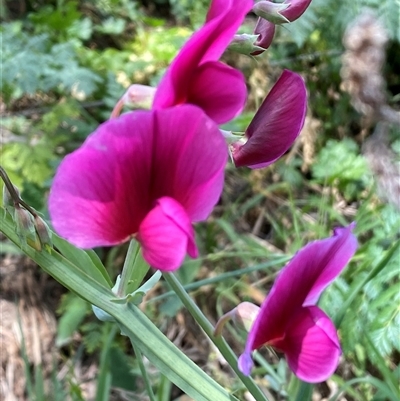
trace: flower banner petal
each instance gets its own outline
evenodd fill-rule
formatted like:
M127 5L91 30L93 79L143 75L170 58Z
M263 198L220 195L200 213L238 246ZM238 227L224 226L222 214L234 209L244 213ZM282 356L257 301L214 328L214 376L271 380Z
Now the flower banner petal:
M218 200L222 191L225 165L228 157L225 142L216 124L206 116L202 110L194 106L187 105L179 107L153 111L137 111L124 114L101 125L85 142L80 148L65 158L57 170L49 196L49 210L53 226L57 233L79 247L86 248L115 245L126 241L137 232L141 223L159 198L166 196L176 200L185 210L191 222L206 219Z
M188 216L182 206L172 198L164 197L158 200L155 207L148 214L139 227L137 238L142 246L143 256L146 261L153 267L165 271L173 271L180 267L187 252L192 257L197 257L198 253L194 238L194 231Z
M160 181L154 182L155 190L168 183L168 186L172 191L170 196L179 201L186 211L192 222L203 220L208 216L219 199L222 191L224 179L224 171L228 156L225 140L214 121L208 118L200 108L190 105L185 105L178 108L168 109L157 111L162 118L157 118L157 128L158 136L157 145L154 150L157 160L165 160L156 169L173 169L173 175L167 178L162 174ZM179 110L179 121L175 116Z
M275 24L262 18L258 18L256 25L254 29L254 34L259 35L257 39L254 43L254 45L258 46L264 49L268 49L271 44L275 34ZM264 51L256 51L251 54L255 56L262 53Z
M100 126L85 142L79 149L64 158L54 177L49 197L49 211L53 226L57 233L78 247L89 248L100 246L110 246L126 241L138 229L140 222L148 211L148 190L150 178L151 151L153 126L151 114L147 112L135 112L123 117L110 120ZM131 128L136 127L134 136Z
M307 95L304 81L301 76L288 70L284 71L260 107L246 131L245 135L248 139L244 145L239 143L233 146L233 157L236 167L245 166L256 168L264 167L274 162L286 152L291 146L299 134L303 126L306 113L307 99Z
M332 281L338 276L354 254L357 248L357 238L352 234L355 224L353 223L346 227L339 227L334 230L334 236L330 239L318 244L319 240L310 244L307 252L311 260L311 256L320 258L321 262L325 262L325 268L319 272L314 272L315 276L314 281L303 304L303 306L316 304L321 294Z

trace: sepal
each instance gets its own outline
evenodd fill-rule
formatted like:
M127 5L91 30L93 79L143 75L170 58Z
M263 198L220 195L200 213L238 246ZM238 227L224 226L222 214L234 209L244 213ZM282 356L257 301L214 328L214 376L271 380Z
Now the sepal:
M290 5L285 3L274 3L268 0L264 0L256 3L253 8L252 11L259 17L269 21L275 24L281 24L290 22L281 12L286 10Z

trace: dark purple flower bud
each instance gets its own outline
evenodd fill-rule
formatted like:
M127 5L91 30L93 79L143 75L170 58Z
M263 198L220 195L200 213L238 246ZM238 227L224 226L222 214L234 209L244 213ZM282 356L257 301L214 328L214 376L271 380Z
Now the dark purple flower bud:
M285 17L291 22L292 22L298 19L306 10L309 6L312 0L287 0L283 3L285 4L289 4L288 8L281 12L281 14Z
M272 42L275 32L275 24L262 18L259 18L256 25L254 29L254 34L259 35L257 40L254 43L255 45L260 47L264 49L264 50L268 49ZM263 51L256 51L250 54L254 56L262 53Z

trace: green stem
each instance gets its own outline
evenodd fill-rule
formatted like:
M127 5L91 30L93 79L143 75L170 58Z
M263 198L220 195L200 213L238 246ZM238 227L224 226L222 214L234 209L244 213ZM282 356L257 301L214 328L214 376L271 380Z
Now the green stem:
M23 206L33 217L37 217L38 216L37 212L21 199L14 187L6 172L3 167L0 166L0 176L2 179L10 195L13 199L15 207L19 206Z
M312 399L313 385L302 381L300 381L300 382L296 396L295 401L308 401Z
M117 296L123 297L137 289L142 281L147 272L149 268L148 264L142 263L142 259L140 253L140 247L139 243L135 240L131 240L129 246L128 250L121 275L121 279L117 293Z
M260 389L251 378L244 375L239 371L237 363L237 357L222 336L214 336L214 328L186 291L174 274L170 273L163 273L164 278L174 291L192 316L219 350L225 359L251 394L252 394L256 401L269 401Z
M285 256L278 256L277 258L267 262L262 263L249 267L232 271L222 273L217 276L207 278L202 280L198 280L194 282L184 285L185 292L196 290L201 287L207 285L213 284L224 281L230 278L247 275L256 271L263 270L285 263L291 259L291 257ZM158 296L154 297L146 302L158 302L163 299L171 296L176 294L174 291L169 291Z
M150 401L156 401L156 398L152 389L151 383L145 367L143 362L143 358L142 354L140 350L131 339L131 343L138 362L139 363L139 367L141 372Z
M121 275L121 278L117 292L117 296L122 297L127 295L127 290L129 277L131 276L131 272L134 267L135 263L134 262L139 251L139 247L137 242L135 240L131 240L128 249L126 257L124 263Z
M282 379L273 368L262 356L257 350L253 355L254 360L258 362L258 364L264 368L269 375L275 379L277 383L279 383L283 380Z

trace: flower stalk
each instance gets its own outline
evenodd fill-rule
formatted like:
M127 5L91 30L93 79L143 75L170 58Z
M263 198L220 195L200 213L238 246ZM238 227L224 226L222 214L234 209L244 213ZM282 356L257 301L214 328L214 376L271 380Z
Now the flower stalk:
M192 316L210 339L219 350L232 369L255 399L257 401L269 401L264 394L251 378L244 375L239 371L237 363L237 357L226 342L223 337L217 336L214 335L214 328L202 312L183 287L175 275L171 273L164 272L163 276L165 280L171 287L181 301Z

